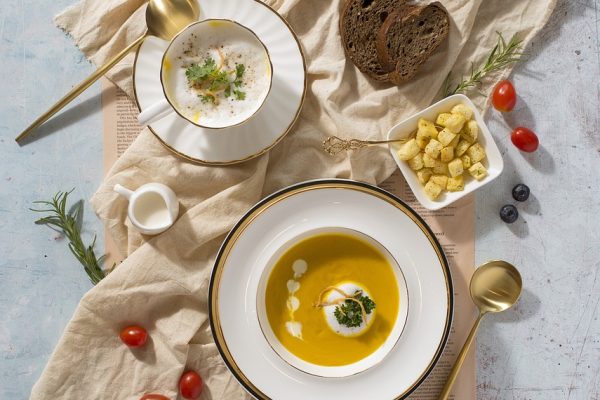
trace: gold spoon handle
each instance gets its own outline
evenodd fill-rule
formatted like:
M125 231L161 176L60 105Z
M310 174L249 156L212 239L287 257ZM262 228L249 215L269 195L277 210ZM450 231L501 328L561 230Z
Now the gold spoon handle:
M336 136L331 136L324 140L322 144L324 151L331 155L336 155L343 151L352 150L357 150L365 147L383 144L398 142L405 142L409 140L408 138L397 139L387 140L370 140L348 139L342 139Z
M147 37L148 33L146 32L109 61L97 70L86 79L70 91L47 111L38 118L15 139L17 142L21 140L63 108L100 78L102 76L110 69L121 60L132 50L138 47L143 41Z
M439 400L447 400L450 394L452 388L463 364L469 351L470 347L474 340L478 329L482 319L485 313L480 313L471 330L465 342L461 351L458 356L452 369L449 375L446 383L439 397Z
M407 141L406 137L401 139L382 140L372 141L373 140L366 141L364 142L368 145L372 145L383 144L398 142L405 142Z

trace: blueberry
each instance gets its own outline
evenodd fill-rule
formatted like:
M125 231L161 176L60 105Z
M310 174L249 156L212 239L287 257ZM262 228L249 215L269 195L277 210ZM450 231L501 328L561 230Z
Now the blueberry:
M517 208L513 205L506 205L501 208L500 212L500 216L503 221L507 223L514 223L518 218L518 212Z
M530 193L530 191L529 187L524 184L518 184L513 188L512 193L513 198L517 201L522 202L526 201L529 197Z

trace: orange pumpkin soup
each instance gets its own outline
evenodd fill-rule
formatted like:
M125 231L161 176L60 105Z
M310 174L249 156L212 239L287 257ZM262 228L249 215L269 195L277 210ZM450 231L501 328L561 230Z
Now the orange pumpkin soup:
M339 233L321 233L298 242L285 252L275 263L267 281L265 299L268 321L276 337L286 349L304 361L323 366L341 366L356 362L370 355L384 343L396 322L399 308L399 293L397 279L392 266L386 257L376 247L354 235ZM345 332L333 327L331 321L334 306L330 304L329 313L321 306L323 299L332 299L325 292L344 293L344 289L359 292L367 296L375 303L361 328L350 328ZM364 317L366 309L361 306ZM350 298L355 293L347 293Z

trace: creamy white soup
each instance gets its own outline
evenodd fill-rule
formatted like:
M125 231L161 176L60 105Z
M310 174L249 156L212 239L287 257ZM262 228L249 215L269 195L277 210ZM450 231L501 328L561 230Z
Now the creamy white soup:
M167 96L178 112L191 121L200 125L211 127L221 127L239 124L249 118L260 108L270 89L272 72L268 54L261 42L246 28L228 21L210 21L204 24L199 24L182 38L181 42L173 44L163 62L163 79Z

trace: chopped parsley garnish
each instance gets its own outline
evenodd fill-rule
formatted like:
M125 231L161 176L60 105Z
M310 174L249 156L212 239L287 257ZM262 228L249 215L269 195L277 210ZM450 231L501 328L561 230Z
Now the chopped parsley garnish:
M214 104L215 103L215 99L214 95L209 94L207 95L199 95L200 99L201 99L202 103L210 103Z
M223 86L227 86L228 88L229 84L228 73L224 71L219 71L221 72L214 73L214 79L211 84L210 89L211 90L217 90L221 87Z
M360 326L363 321L363 311L368 315L375 309L376 305L368 296L365 296L361 290L357 290L351 298L347 298L344 302L337 306L334 311L334 315L340 325L344 325L351 328Z
M208 58L202 66L197 64L193 64L186 69L186 77L188 78L188 82L192 84L196 84L200 83L208 78L211 74L215 72L217 68L215 62L212 58Z
M243 84L242 79L245 72L245 65L243 64L237 64L236 67L236 78L234 82L235 86L240 86Z
M199 91L199 97L203 103L207 103L218 104L218 96L221 92L225 98L229 98L233 93L235 100L244 100L246 97L246 93L238 89L243 85L243 79L246 69L244 64L236 64L235 70L225 70L222 66L218 66L213 58L207 58L202 65L196 63L192 64L187 68L185 73L188 81L188 84Z
M234 90L234 93L237 100L245 100L246 96L245 92L240 91L238 90Z

